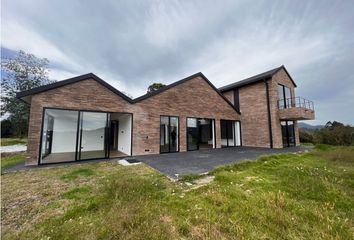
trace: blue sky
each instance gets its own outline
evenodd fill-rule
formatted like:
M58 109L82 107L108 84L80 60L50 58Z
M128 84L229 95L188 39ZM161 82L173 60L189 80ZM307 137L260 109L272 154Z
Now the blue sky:
M2 56L8 56L21 49L25 51L51 60L50 78L60 80L90 72L95 73L115 87L136 97L145 93L148 85L154 82L170 83L195 73L201 71L218 87L240 80L284 64L298 85L295 94L315 101L316 120L307 122L311 124L322 124L330 120L337 120L346 123L354 124L354 1L225 1L120 1L34 0L30 1L4 0L1 6L1 44Z

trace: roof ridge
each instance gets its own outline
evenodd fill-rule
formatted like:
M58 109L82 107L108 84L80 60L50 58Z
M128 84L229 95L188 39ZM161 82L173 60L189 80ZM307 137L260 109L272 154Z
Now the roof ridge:
M24 91L17 93L16 97L20 99L27 96L40 93L46 91L74 83L91 78L95 80L130 103L134 104L163 92L178 85L195 78L199 76L203 78L223 99L239 113L240 113L228 99L212 84L202 72L199 72L182 79L165 86L157 90L150 93L145 94L136 98L132 99L121 92L94 74L90 73L85 74L75 77L67 79L50 84L45 85Z
M258 82L268 78L270 78L275 74L282 69L284 69L287 74L294 85L296 88L296 85L292 78L286 69L284 65L279 66L281 67L277 67L267 71L257 74L247 78L245 78L236 82L223 86L218 89L222 92L224 92L230 90L234 88L241 87Z

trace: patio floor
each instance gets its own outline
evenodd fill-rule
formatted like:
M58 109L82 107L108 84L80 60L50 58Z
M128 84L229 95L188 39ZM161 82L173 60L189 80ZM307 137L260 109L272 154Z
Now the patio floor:
M231 147L233 148L212 149L208 149L196 151L151 155L137 156L136 159L141 161L171 178L177 180L180 176L188 174L200 174L208 172L219 166L239 162L243 160L251 160L256 159L261 155L281 153L296 152L306 151L309 148L301 147L295 147L279 149L275 149L251 147Z
M174 180L178 180L181 176L189 174L200 174L208 172L219 166L239 162L243 160L252 160L257 159L260 155L294 152L302 152L310 149L307 147L295 147L279 149L275 149L251 147L230 147L232 148L212 149L206 149L195 151L148 155L131 157L127 156L127 159L131 158L142 162L159 171ZM71 164L82 164L96 162L116 160L120 158L113 158L109 159L87 160L72 162L34 166L29 166L27 167L22 163L5 170L2 173L19 171L34 168L41 168L61 166Z

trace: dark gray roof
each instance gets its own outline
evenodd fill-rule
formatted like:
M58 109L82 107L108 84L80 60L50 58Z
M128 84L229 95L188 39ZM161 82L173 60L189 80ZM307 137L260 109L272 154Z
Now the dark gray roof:
M222 92L228 91L233 89L241 87L261 81L269 79L276 73L280 70L283 69L284 69L287 74L294 85L296 88L296 85L292 78L286 69L284 65L281 66L270 70L251 77L234 83L221 87L218 89Z
M106 82L94 74L93 73L90 73L86 74L60 81L45 85L27 90L26 91L18 92L15 96L20 99L24 97L29 96L43 92L60 87L70 84L71 84L84 80L89 79L93 79L104 86L124 99L129 102L132 102L132 99L127 96Z
M84 80L89 79L93 79L104 86L124 99L128 102L133 104L141 101L156 95L178 85L195 78L200 77L208 83L225 101L239 113L240 113L234 106L201 72L199 72L190 76L163 87L158 90L146 94L134 99L132 99L127 96L94 74L90 73L76 77L53 83L28 90L17 93L16 97L23 100L26 97L53 89Z

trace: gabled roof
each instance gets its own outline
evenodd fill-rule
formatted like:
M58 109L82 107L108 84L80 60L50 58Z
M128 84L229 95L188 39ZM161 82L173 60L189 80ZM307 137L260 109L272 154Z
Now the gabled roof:
M284 65L281 66L273 69L245 79L228 85L221 87L218 89L222 92L228 91L233 89L249 85L255 83L265 80L269 79L275 74L282 69L285 71L294 85L296 87L297 87L295 83L290 75L286 69Z
M57 88L67 85L75 83L80 81L89 79L93 79L121 97L125 100L131 103L132 103L133 100L112 86L94 74L93 73L90 73L82 75L76 77L67 79L62 81L60 81L50 84L45 85L31 89L17 93L16 96L17 98L21 98L43 92Z
M134 104L161 93L176 86L198 77L200 77L208 83L219 95L221 97L236 111L240 113L234 106L215 86L200 72L175 82L150 93L148 93L137 98L133 99L130 98L100 78L94 74L90 73L76 77L53 83L28 90L17 93L16 97L20 99L36 94L67 85L75 83L83 80L92 79L96 80L98 82L130 103Z

